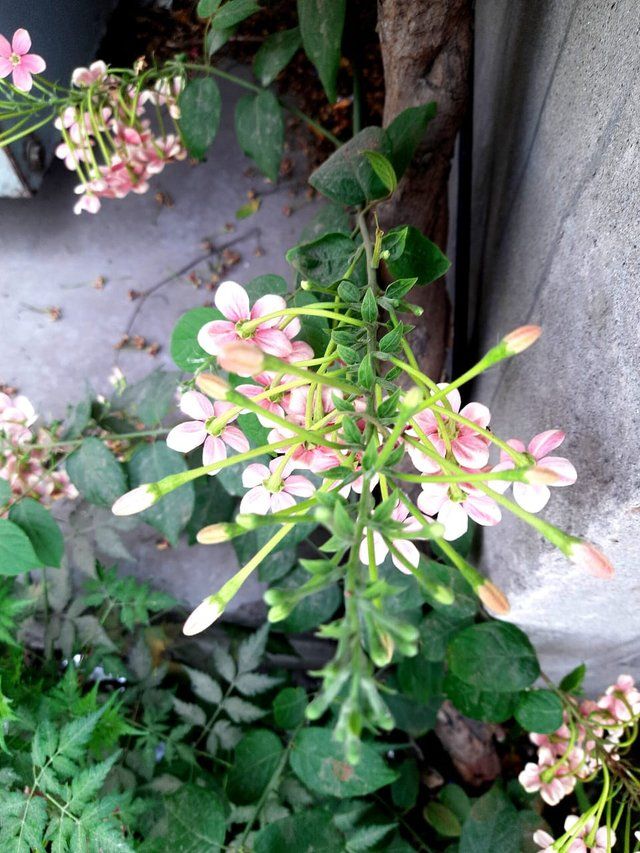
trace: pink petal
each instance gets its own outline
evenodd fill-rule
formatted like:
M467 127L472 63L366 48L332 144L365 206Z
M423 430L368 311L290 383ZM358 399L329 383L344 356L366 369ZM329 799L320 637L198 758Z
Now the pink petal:
M565 438L565 433L560 430L548 430L533 437L528 446L528 450L537 460L548 454L562 444Z
M10 44L8 40L2 35L0 35L0 57L8 60L13 52Z
M263 387L254 385L246 384L241 384L236 387L236 391L248 397L252 398L264 392L265 389Z
M288 338L292 339L300 332L301 328L301 322L298 317L294 317L283 329Z
M500 522L502 518L500 508L490 497L483 495L472 495L463 502L465 512L475 521L484 526L492 526Z
M264 486L260 485L253 488L245 494L240 503L239 509L240 513L265 515L269 513L271 509L271 495Z
M288 509L295 505L295 500L293 496L284 491L271 494L270 503L272 512L277 512L286 509Z
M466 533L468 526L468 517L464 507L461 503L446 500L444 504L437 515L437 519L445 528L444 538L448 541L454 541Z
M413 568L417 568L420 560L420 553L417 547L411 540L400 540L393 541L394 546L400 554L402 554ZM392 560L395 566L402 572L406 574L410 574L410 570L392 553Z
M259 402L260 407L266 412L274 414L279 417L284 417L285 413L280 405L270 401L264 400ZM268 417L256 413L259 423L266 428L272 427L273 421Z
M562 478L561 482L554 483L553 486L564 486L571 485L577 481L577 473L575 468L571 462L565 458L549 456L541 458L538 462L538 466L554 471L558 476Z
M491 415L489 410L484 404L473 402L466 405L460 412L461 415L477 424L482 428L486 428L490 421Z
M451 409L455 412L459 412L461 404L461 397L458 389L453 389L445 395ZM442 390L448 388L448 383L438 383L438 388ZM443 406L443 401L441 401L436 405Z
M274 328L260 328L253 334L253 339L258 346L265 352L281 358L285 358L291 354L292 346L287 336L281 331Z
M15 31L12 40L12 51L19 55L27 54L31 46L31 39L27 30L22 28Z
M13 66L10 60L0 56L0 78L5 78L9 76L13 71Z
M214 416L214 410L213 405L209 399L202 393L195 391L187 391L182 396L180 402L180 408L183 413L195 420L205 421Z
M291 363L313 359L314 353L310 345L303 341L292 341L292 353L287 357L287 361ZM292 323L283 330L287 336L292 337L289 333Z
M544 485L533 485L520 482L516 482L513 486L513 497L517 504L529 512L536 513L542 510L548 502L550 497L550 491L548 487Z
M203 423L199 421L190 421L178 425L171 430L167 436L166 441L167 446L176 451L184 453L188 453L203 443L207 437L207 433Z
M214 436L208 435L204 442L203 453L203 465L207 466L227 458L227 452L225 444L219 436Z
M499 493L504 494L512 483L512 481L504 480L496 480L494 481L489 481L487 484L490 488ZM515 467L512 459L508 459L500 462L491 469L492 472L499 472L511 470Z
M477 469L482 468L488 463L490 452L486 443L481 437L472 435L466 435L454 440L451 445L453 454L458 463L466 468Z
M286 302L281 296L273 295L265 295L257 300L250 312L251 319L257 319L261 317L286 308ZM261 324L260 328L270 328L275 326L281 321L282 317L274 317Z
M31 90L32 86L32 78L30 73L21 64L13 67L13 85L19 90L27 92Z
M417 500L417 505L422 512L429 516L435 516L447 500L447 496L448 488L446 483L427 483L422 485L422 490Z
M238 340L238 336L234 324L228 321L211 321L203 326L200 330L197 337L198 344L209 354L216 355L224 345Z
M250 307L248 294L244 288L239 284L230 280L221 283L217 288L214 300L216 306L227 319L234 322L250 319Z
M394 521L403 522L407 518L408 514L408 510L406 506L399 500L392 512L391 517Z
M246 437L238 427L232 426L227 426L221 433L221 439L228 445L239 452L246 452L251 448Z
M373 530L373 556L376 565L381 565L384 561L389 551L388 547L379 532ZM366 528L364 534L359 550L359 559L364 565L369 565L369 561L368 538Z
M43 58L35 54L28 54L30 55L23 56L20 65L32 74L38 74L43 72L46 68L46 63Z
M316 490L314 485L305 477L301 475L291 475L284 481L284 490L290 494L293 495L307 498L312 496Z
M247 466L243 472L242 477L242 483L245 488L249 488L261 486L266 479L270 476L271 472L264 464L258 463L252 463Z
M515 450L522 453L526 450L524 443L518 439L508 439L507 444ZM500 462L508 461L512 459L506 452L501 450L500 455ZM513 462L512 463L512 467L514 467Z

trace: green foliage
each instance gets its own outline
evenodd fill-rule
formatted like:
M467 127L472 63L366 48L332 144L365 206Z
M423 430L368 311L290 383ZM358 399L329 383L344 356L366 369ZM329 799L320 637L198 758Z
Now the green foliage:
M176 544L179 535L192 516L195 502L195 491L192 483L188 483L169 494L164 499L140 514L140 518L161 532L172 544ZM152 444L141 445L129 460L128 467L132 487L145 483L154 482L166 476L186 472L187 466L183 457L168 448L164 442L157 441Z
M210 357L200 346L197 341L197 336L202 326L211 321L222 318L221 314L217 309L206 307L193 308L181 316L174 328L171 337L170 350L172 359L181 370L192 372L199 370L208 361Z
M260 9L256 0L227 0L215 13L213 18L212 25L213 29L219 31L225 31L235 26Z
M346 10L346 0L297 0L298 17L303 47L308 57L315 66L329 101L333 103L337 96L336 82L341 53L341 42Z
M328 233L309 243L299 245L289 250L286 254L287 260L303 278L322 285L330 285L341 280L347 271L355 254L356 248L352 240L343 233Z
M437 246L413 226L402 226L392 229L386 233L382 240L383 252L388 253L385 257L385 262L391 276L398 279L416 277L418 285L426 285L444 275L450 266L450 262Z
M221 110L221 98L218 86L213 77L202 77L191 80L180 95L179 102L181 114L179 125L182 136L186 146L192 156L198 159L202 159L213 142L218 132Z
M279 764L284 752L281 742L278 736L266 729L255 728L246 734L236 747L233 765L229 773L227 792L233 803L244 804L256 802L264 792Z
M301 46L302 42L299 27L277 32L267 37L262 44L254 57L253 70L256 77L263 87L271 84L290 61Z
M296 853L334 853L338 849L343 849L344 838L341 832L333 825L331 812L323 809L317 809L283 818L263 828L255 837L255 853L285 853L285 851L296 851Z
M375 127L366 127L338 149L311 174L309 182L315 189L333 201L345 205L356 205L385 197L389 190L378 176L364 152L378 151L384 155L389 153L389 145L382 129Z
M436 104L432 102L427 104L405 109L387 126L386 133L391 149L389 158L398 178L405 172L411 161L416 149L422 140L429 122L436 116Z
M40 567L43 563L36 553L30 539L21 527L9 520L0 518L0 575L16 575Z
M137 383L127 386L117 402L117 407L125 410L127 414L142 422L146 426L156 426L175 408L175 395L179 377L177 373L157 369Z
M66 469L70 479L84 498L91 503L101 506L110 507L116 499L126 491L127 487L123 468L109 449L98 438L90 437L84 440L81 446L70 455L66 462Z
M563 723L563 705L558 695L549 690L538 689L524 692L521 696L514 711L515 720L527 731L542 733L550 733L556 731Z
M147 583L142 583L129 576L119 576L117 567L106 568L98 564L95 578L88 579L85 584L85 594L81 596L80 600L84 606L98 609L103 606L116 613L122 626L132 632L136 626L149 625L150 615L177 607L177 602L169 595L153 588Z
M245 95L237 102L235 114L235 124L238 141L244 153L252 159L263 173L273 182L277 181L284 144L284 121L281 107L274 94L266 90L256 95Z
M29 498L24 498L12 506L9 512L9 521L20 527L29 539L38 558L43 566L59 567L64 551L64 543L62 533L59 526L50 513L36 500Z

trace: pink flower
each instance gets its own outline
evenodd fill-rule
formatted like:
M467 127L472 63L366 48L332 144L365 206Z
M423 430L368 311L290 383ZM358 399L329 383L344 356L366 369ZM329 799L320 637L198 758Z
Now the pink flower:
M422 491L417 500L417 504L421 511L431 518L437 516L437 521L443 525L445 529L444 538L448 541L455 541L467 531L469 518L484 526L492 526L499 523L502 517L500 509L493 499L466 483L457 484L460 489L461 499L452 499L450 486L445 483L422 483Z
M480 469L487 464L489 457L489 441L469 426L458 424L448 418L442 401L436 403L437 413L449 438L452 454L458 463L468 469ZM479 403L470 403L460 410L461 398L458 389L453 389L446 396L450 409L483 428L487 427L490 420L490 413L487 407ZM433 409L427 409L415 415L414 419L424 434L429 438L434 449L443 458L446 452L446 444L440 433L438 422ZM415 467L425 473L433 473L438 469L437 462L408 443L408 451ZM407 434L414 438L418 437L414 429L410 429ZM438 388L447 389L447 383L439 383Z
M534 458L538 467L549 469L558 475L559 479L552 486L557 487L572 485L577 480L577 474L575 468L566 458L547 455L565 440L565 433L559 430L548 430L535 436L525 450L524 443L516 439L512 439L507 443L519 452L526 452ZM530 512L535 513L543 509L550 497L549 487L545 485L534 485L521 482L513 482L513 497L520 506ZM497 471L509 470L515 467L513 460L502 450L499 464L492 470Z
M523 771L519 774L518 779L523 788L529 793L539 792L543 800L551 806L555 806L575 788L575 777L567 774L568 768L561 766L552 771L551 778L547 778L547 773L557 760L555 755L549 750L543 747L538 750L538 763L527 762Z
M13 398L4 393L0 393L0 434L4 434L17 444L27 441L32 437L29 427L38 419L32 403L24 395L18 395Z
M636 689L634 679L629 675L620 675L615 684L607 688L604 695L597 703L599 708L609 711L615 720L622 722L627 722L640 713L640 692Z
M27 92L32 88L33 83L31 75L43 72L47 66L44 59L38 55L29 53L31 46L31 39L26 29L17 29L14 34L10 45L4 36L0 35L0 78L5 78L12 74L14 86L19 90Z
M593 838L595 844L591 846L587 846L587 841L594 829L594 819L592 818L586 822L584 826L578 831L572 844L567 850L571 853L608 853L616 843L616 836L613 830L609 829L605 826L597 829ZM580 819L577 815L569 815L565 821L564 828L566 832L570 832Z
M407 561L411 565L417 568L420 558L420 553L412 540L394 538L392 543L395 548ZM420 523L413 516L409 516L408 508L399 500L392 513L393 520L402 524L407 531L415 531L421 529ZM389 552L389 548L379 531L372 531L374 557L376 565L381 565ZM365 526L363 539L359 549L359 560L366 565L369 565L369 555L367 530ZM410 574L410 570L392 551L391 558L393 563L403 573Z
M217 355L223 346L238 340L250 340L266 353L285 358L292 354L291 340L300 329L300 323L296 318L282 330L277 328L282 318L276 316L262 322L252 331L243 334L243 324L286 308L285 300L279 295L266 295L257 300L251 309L247 291L238 283L228 280L218 286L214 300L216 306L226 319L212 321L203 326L198 335L198 343L208 354Z
M95 83L100 81L106 76L107 70L106 64L102 61L95 61L88 68L84 67L80 67L75 69L72 74L72 85L79 86L88 87Z
M265 515L271 512L276 512L296 505L295 497L310 498L315 491L315 487L305 476L289 474L291 467L287 464L279 477L274 477L275 473L282 463L282 459L276 458L269 463L269 467L259 463L254 463L247 466L243 473L242 478L243 485L251 490L243 496L239 509L240 513Z
M544 830L537 830L533 836L533 840L541 849L543 853L555 853L553 846L555 839Z
M209 465L227 457L227 445L240 452L249 451L249 442L239 428L228 425L223 426L216 434L210 434L211 422L232 408L230 404L223 402L212 403L205 395L195 391L188 391L181 397L180 410L194 419L180 424L170 431L166 440L167 446L179 452L188 453L203 444L203 465Z

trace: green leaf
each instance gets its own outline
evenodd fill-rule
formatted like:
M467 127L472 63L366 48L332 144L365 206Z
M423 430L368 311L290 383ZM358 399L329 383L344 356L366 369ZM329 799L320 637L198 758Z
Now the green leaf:
M518 693L509 693L490 691L482 691L467 684L448 672L444 680L444 692L459 711L468 717L486 722L501 723L512 717L518 697Z
M222 315L217 309L206 307L193 308L181 316L172 331L170 347L171 356L176 365L182 370L192 373L199 369L210 357L197 342L198 333L205 324L217 319L222 319Z
M409 658L403 658L398 665L397 678L403 693L418 702L425 704L432 700L443 699L442 690L444 674L442 663L429 661L420 655Z
M447 653L448 666L455 677L480 690L508 693L528 688L540 675L539 663L534 649L525 633L514 625L506 622L492 621L466 627L456 635L449 645Z
M178 373L165 371L158 369L150 374L140 381L127 387L117 402L117 407L122 409L146 426L158 425L169 413L175 409L176 390L180 378Z
M205 51L207 56L210 57L214 55L220 48L224 46L235 33L237 27L229 27L222 29L210 29L205 38Z
M439 798L442 803L454 813L462 824L465 822L471 809L471 800L463 789L457 784L450 783L443 787L439 794Z
M238 697L232 696L224 701L223 707L233 722L240 723L251 723L265 716L266 712L262 709Z
M162 839L162 850L184 853L212 853L223 848L226 831L226 824L224 806L218 794L210 788L187 783L170 795L162 798L168 820L167 830Z
M235 112L235 125L238 141L245 154L254 160L259 169L273 182L277 181L284 144L284 123L281 106L273 93L266 90L257 95L245 95L238 100Z
M361 316L364 321L369 324L376 322L378 314L376 299L371 288L367 288L361 306Z
M328 202L321 206L318 212L302 231L300 238L300 242L310 242L319 237L329 233L341 233L349 236L352 230L350 218L343 206L332 202Z
M392 299L397 300L401 299L417 284L417 277L410 277L412 278L399 279L393 282L386 288L385 295L388 299Z
M426 559L421 559L420 566L426 577L452 592L454 601L450 604L444 604L428 591L424 589L424 595L433 608L449 619L462 619L473 616L478 612L478 599L470 585L463 577L458 570L454 567Z
M224 488L217 477L201 477L194 482L195 504L193 513L186 527L190 545L195 544L197 532L205 526L215 523L230 520L237 502Z
M348 280L344 280L338 285L337 292L341 299L348 302L360 303L361 299L361 289L355 284Z
M61 530L49 511L33 498L22 498L19 502L13 505L9 512L9 520L21 528L28 537L38 558L43 566L59 567L64 551L64 542Z
M257 728L247 733L237 745L233 764L227 778L227 792L233 803L244 804L255 802L260 798L279 764L284 750L280 740L272 731Z
M309 243L299 245L292 248L286 253L286 259L303 278L321 285L330 285L343 278L349 267L356 249L355 245L349 236L339 233L331 233L323 236Z
M238 674L250 672L257 668L260 664L264 656L269 631L269 627L268 623L264 623L259 629L245 638L239 645L237 655L237 670Z
M346 0L298 0L297 6L299 23L303 46L308 57L317 69L321 81L330 102L335 102L337 95L337 76L341 55L341 45L346 9Z
M210 76L192 79L188 82L179 99L179 105L181 113L179 125L182 136L186 146L192 156L198 159L202 159L215 138L219 127L221 108L221 98L218 86L214 79Z
M586 665L582 663L565 676L561 681L559 686L561 690L571 693L579 693L581 690L583 681L586 674Z
M286 817L269 824L259 831L254 837L253 848L256 853L306 853L334 853L338 850L346 849L343 835L332 825L332 813L321 809L306 809L296 814Z
M199 0L197 7L197 15L201 18L207 18L212 16L216 11L220 5L221 0Z
M235 212L236 219L241 220L247 219L253 215L259 210L261 203L261 198L255 197L240 207Z
M307 699L306 691L301 687L286 687L279 692L276 696L273 703L273 711L275 723L281 728L289 730L295 728L304 721Z
M108 448L98 438L90 437L85 439L80 447L69 456L66 462L66 470L72 482L86 500L97 505L110 507L115 500L127 490L127 484L122 467Z
M366 151L381 150L383 154L388 152L386 139L382 130L377 127L366 127L339 148L312 173L308 182L322 194L336 202L350 206L385 197L388 193L386 187L376 174L364 153Z
M399 775L398 779L391 785L391 794L394 805L404 811L408 810L414 807L418 797L420 785L420 772L417 763L414 758L409 758L401 763L397 768Z
M184 668L190 680L193 692L202 700L215 705L219 704L222 699L222 691L219 684L207 673L184 666Z
M288 633L304 633L328 621L336 611L342 600L337 584L333 584L311 595L304 597L295 607L288 617L277 624L277 629ZM279 585L282 589L293 588L301 585L308 579L308 575L300 568L295 568Z
M140 518L161 532L171 544L176 545L179 535L190 519L194 509L195 493L192 483L187 483L162 498L153 506L140 514ZM185 460L181 455L169 449L165 442L157 441L152 444L145 444L135 451L128 464L131 483L133 487L146 483L154 482L172 474L184 473L188 470Z
M554 732L563 724L563 707L562 702L558 696L549 690L540 689L523 692L519 700L514 713L515 718L526 731L547 734Z
M379 348L382 352L389 353L394 353L400 348L403 335L403 326L400 324L384 335L379 342Z
M358 384L368 391L371 391L375 382L375 376L371 354L367 353L360 364L358 371Z
M274 33L266 38L255 55L253 63L253 71L262 86L269 86L290 61L302 44L300 32L298 26L294 28Z
M424 808L424 816L426 820L441 836L449 838L456 838L460 836L462 827L458 818L451 810L444 805L436 801L432 801Z
M213 30L224 30L232 27L244 20L252 14L261 8L255 0L228 0L218 11L213 19L212 26Z
M444 275L450 266L450 262L437 246L413 226L405 226L392 229L382 238L382 252L390 252L385 262L390 274L394 278L408 278L417 277L417 285L426 285Z
M410 107L402 111L389 125L385 130L391 149L389 157L398 178L402 176L412 159L416 149L424 137L427 125L436 114L436 105L434 101L417 107Z
M475 802L463 827L460 840L459 853L520 853L521 829L516 810L499 788L494 788Z
M272 294L286 296L288 292L287 282L282 276L271 274L264 274L251 279L245 286L247 293L252 304L263 296ZM243 379L244 383L248 380Z
M363 796L392 783L398 775L386 765L375 747L366 741L361 744L361 755L359 763L354 766L345 762L343 745L336 742L330 729L318 727L310 727L299 732L294 741L290 755L290 763L293 770L303 784L317 794L342 798Z
M364 154L374 171L390 194L396 189L398 183L395 171L393 165L384 155L377 151L364 150Z
M0 519L0 575L16 575L29 570L41 567L43 563L36 553L29 538L19 526L6 519Z

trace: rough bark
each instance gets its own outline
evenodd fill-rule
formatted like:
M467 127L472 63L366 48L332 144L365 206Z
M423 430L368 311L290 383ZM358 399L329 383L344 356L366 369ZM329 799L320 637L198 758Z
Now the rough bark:
M468 74L472 42L472 21L471 0L378 0L378 29L382 50L386 92L384 114L385 126L405 108L435 101L437 105L437 116L430 124L425 138L391 202L381 210L383 222L388 226L401 223L414 225L442 248L446 248L448 229L448 181L456 137L467 107ZM424 314L413 335L423 369L435 379L441 379L449 338L449 305L444 282L440 280L414 293L411 297L424 308Z

